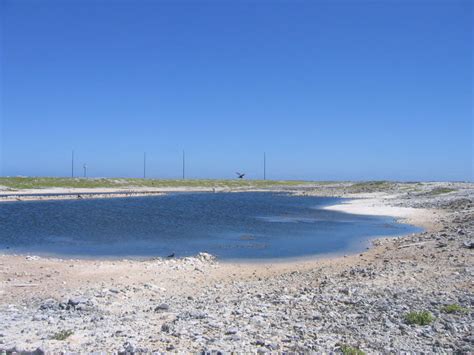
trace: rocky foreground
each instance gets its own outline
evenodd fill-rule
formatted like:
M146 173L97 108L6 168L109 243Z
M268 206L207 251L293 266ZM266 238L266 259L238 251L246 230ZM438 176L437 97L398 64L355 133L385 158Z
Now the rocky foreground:
M304 193L351 196L376 196L383 204L413 207L426 210L424 225L429 226L426 232L404 237L376 240L373 247L362 254L330 259L298 261L270 264L235 264L221 263L204 253L192 258L137 261L60 260L27 256L0 256L0 353L29 351L46 352L88 352L97 351L120 352L179 352L188 351L291 352L332 351L350 354L382 352L452 352L469 353L474 351L473 311L474 241L474 186L470 184L437 184L374 186L342 184L315 188Z

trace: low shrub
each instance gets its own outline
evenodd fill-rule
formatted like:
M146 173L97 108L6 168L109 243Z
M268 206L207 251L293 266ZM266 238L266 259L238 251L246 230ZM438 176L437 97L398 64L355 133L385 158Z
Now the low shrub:
M55 334L50 338L54 340L59 340L61 341L66 339L73 334L73 331L71 330L62 330Z
M350 346L346 344L341 344L340 347L342 354L347 355L365 355L365 353L361 350L357 348Z
M468 313L468 309L461 306L457 304L449 304L451 305L446 305L441 308L441 311L445 313Z
M424 326L424 325L428 325L433 322L434 318L430 312L426 311L413 311L405 315L405 321L409 324L414 324Z

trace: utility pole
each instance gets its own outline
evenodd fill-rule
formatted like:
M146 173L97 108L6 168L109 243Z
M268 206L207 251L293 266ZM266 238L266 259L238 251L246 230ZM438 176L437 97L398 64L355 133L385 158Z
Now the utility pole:
M182 156L182 178L184 181L185 177L185 152L183 149Z
M146 179L146 152L144 153L143 162L143 178Z
M74 178L74 150L72 150L71 163L71 178Z
M83 166L84 174L84 178L88 177L87 176L87 166L85 163Z
M263 160L263 177L265 181L266 179L266 154L264 151Z

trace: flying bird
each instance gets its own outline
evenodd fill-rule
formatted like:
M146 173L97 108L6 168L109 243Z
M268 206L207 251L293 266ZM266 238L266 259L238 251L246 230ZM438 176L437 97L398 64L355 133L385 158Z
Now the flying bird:
M243 178L245 175L245 173L241 173L237 172L236 173L239 179L243 179Z

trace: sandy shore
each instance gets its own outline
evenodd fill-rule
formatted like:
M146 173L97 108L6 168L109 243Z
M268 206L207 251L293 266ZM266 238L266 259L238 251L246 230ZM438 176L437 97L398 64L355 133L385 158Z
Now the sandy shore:
M248 352L303 351L331 351L342 352L349 347L371 353L409 351L438 352L473 352L473 252L464 246L474 237L473 203L474 187L462 185L457 192L444 195L409 195L403 187L395 191L367 193L349 193L344 189L322 192L318 188L304 193L342 196L355 198L347 203L327 208L350 213L394 216L424 227L426 232L403 237L381 239L374 242L374 247L363 253L346 257L293 260L275 263L221 263L207 255L182 259L159 259L143 261L67 260L29 256L0 256L0 318L4 327L0 331L0 350L83 351L244 351ZM407 322L404 315L414 311L428 311L434 320L428 325L414 325ZM461 310L450 313L443 311L447 305L457 304Z
M364 215L385 216L393 217L402 222L414 225L428 229L432 229L438 224L436 215L444 212L435 209L423 208L417 208L402 206L394 206L387 203L392 199L396 199L396 195L392 195L384 193L377 193L373 194L360 194L353 198L340 204L323 207L324 209L354 214Z

